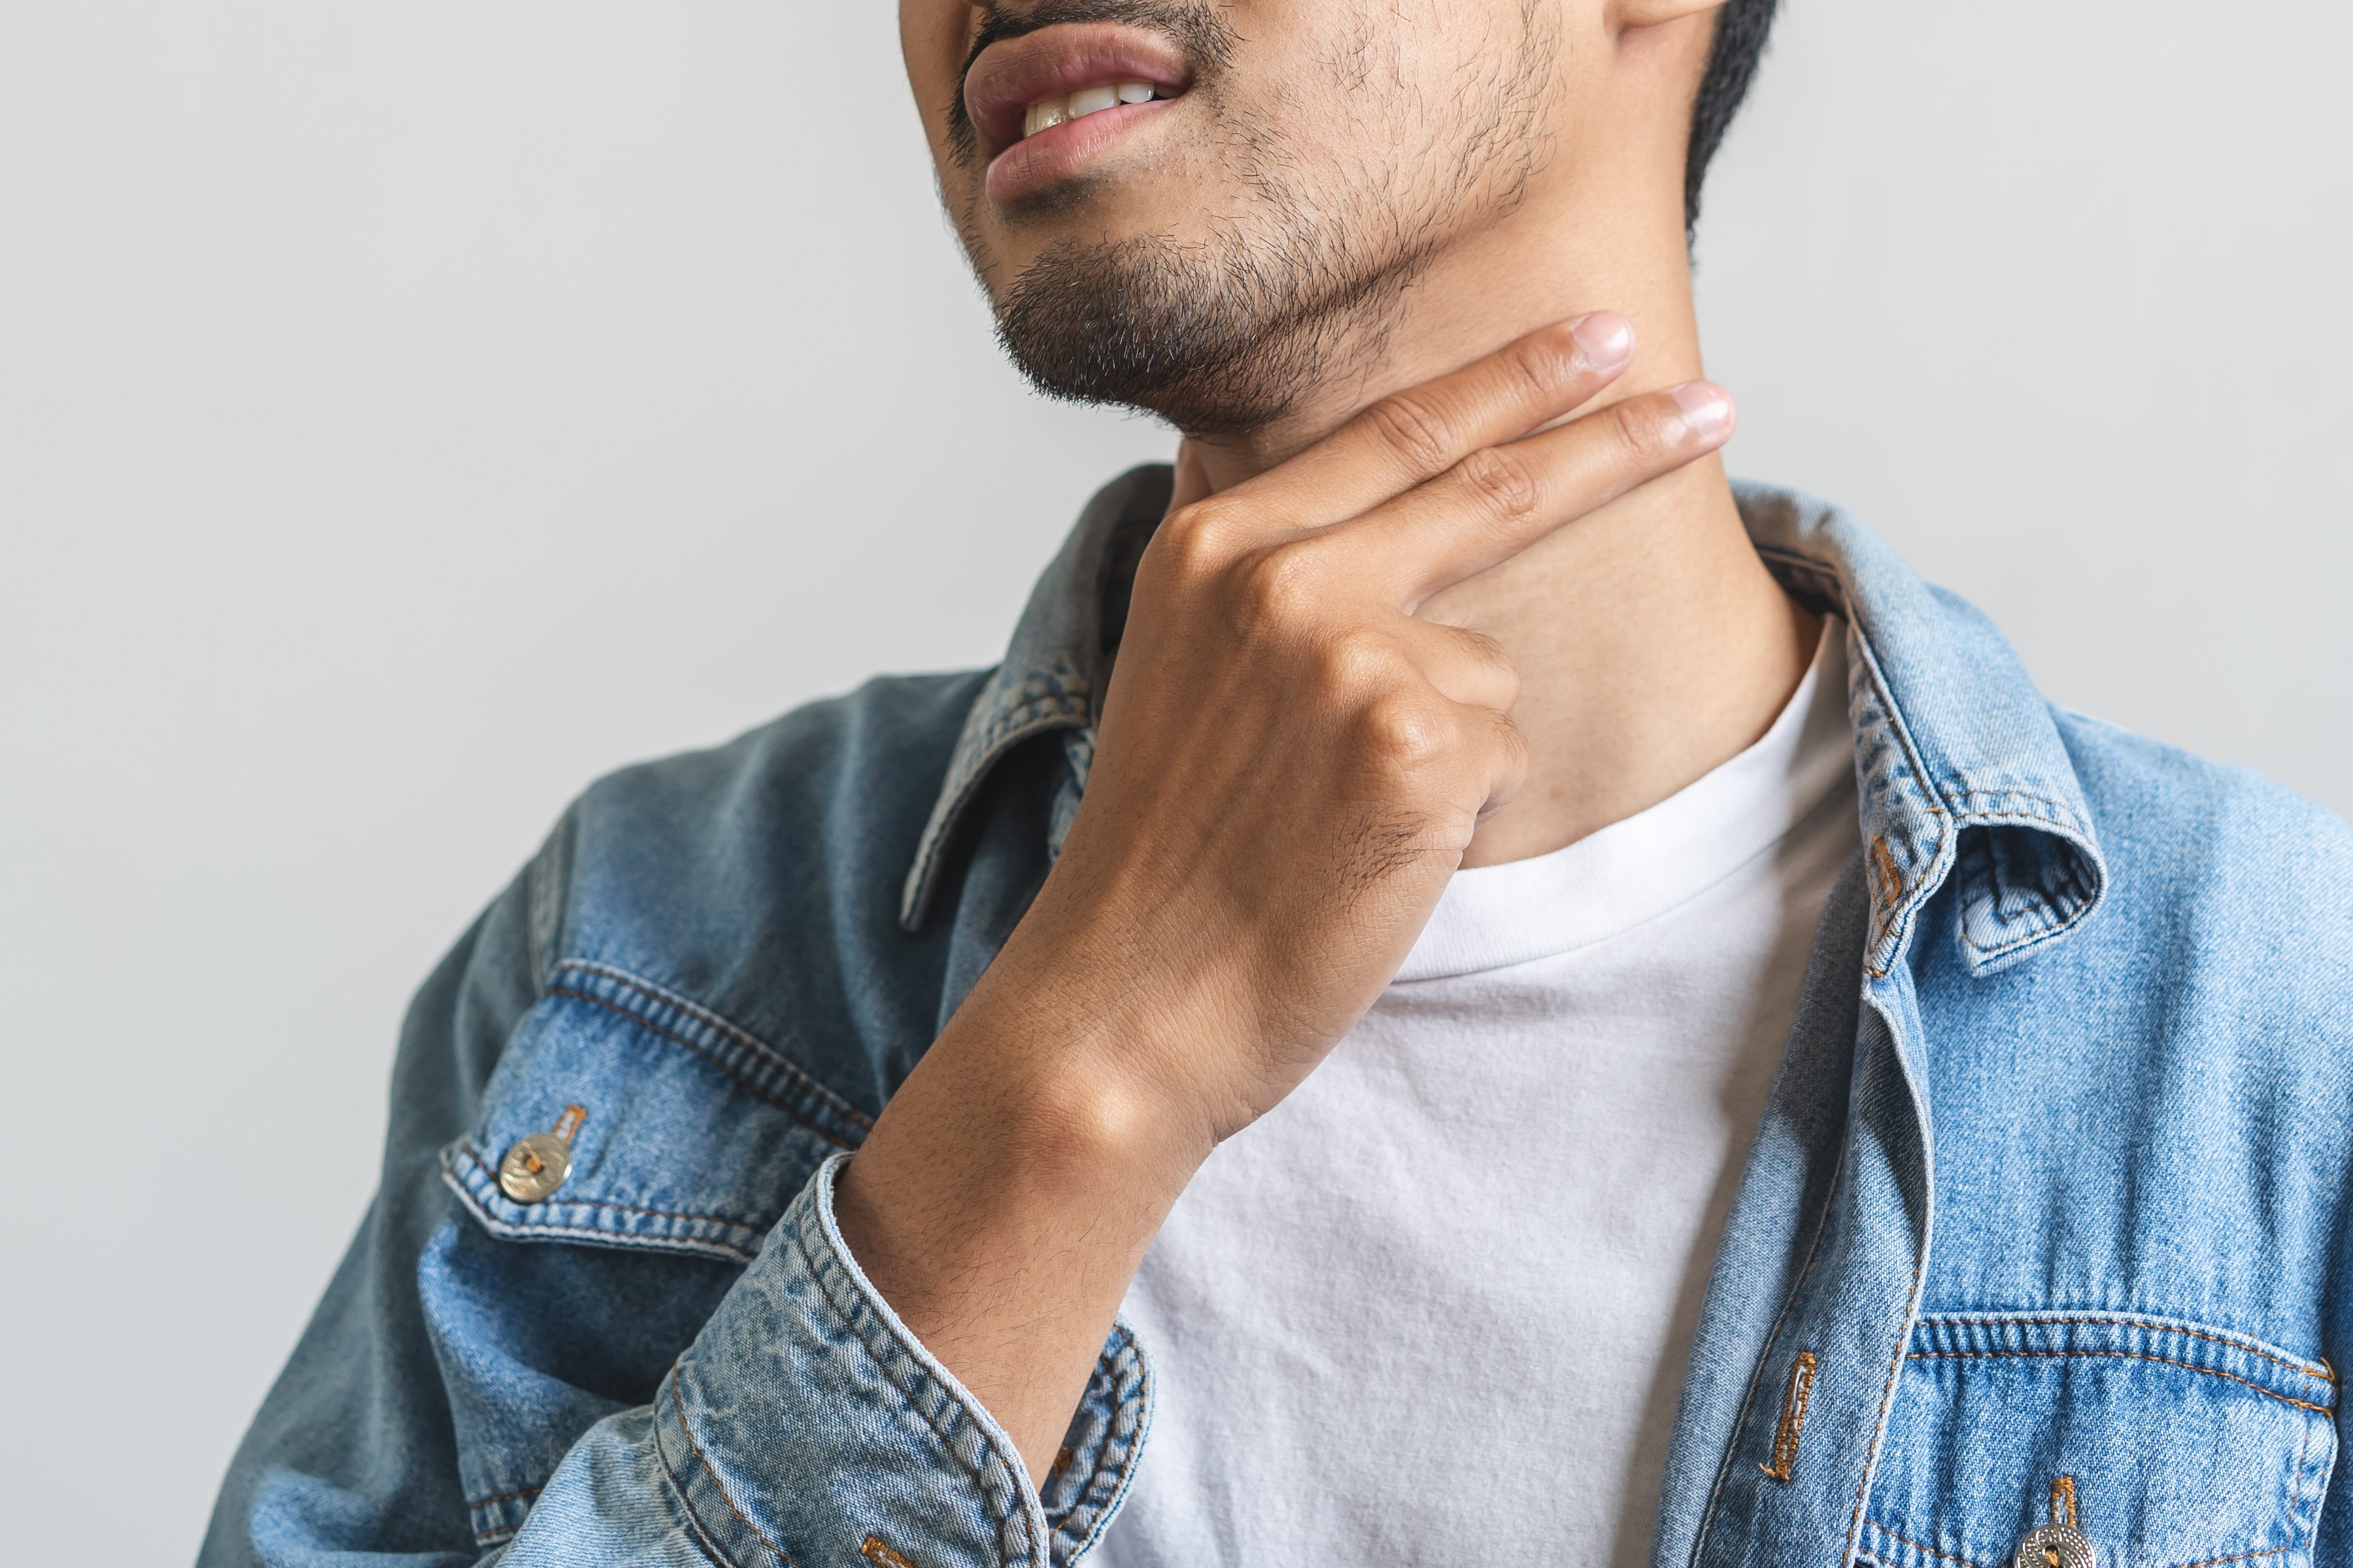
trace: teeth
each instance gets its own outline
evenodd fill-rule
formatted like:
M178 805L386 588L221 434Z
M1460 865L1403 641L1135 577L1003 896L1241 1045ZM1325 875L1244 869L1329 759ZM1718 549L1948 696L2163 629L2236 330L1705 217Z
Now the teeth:
M1022 134L1025 139L1046 129L1124 103L1131 104L1151 101L1157 90L1149 83L1129 82L1092 87L1066 95L1042 100L1029 105L1025 112Z

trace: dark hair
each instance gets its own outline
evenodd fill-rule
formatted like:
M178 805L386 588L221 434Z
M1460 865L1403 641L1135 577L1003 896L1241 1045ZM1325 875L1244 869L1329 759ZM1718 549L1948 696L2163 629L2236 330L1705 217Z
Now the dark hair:
M1707 64L1694 103L1688 147L1685 183L1686 228L1695 226L1700 208L1700 195L1706 169L1749 88L1764 50L1776 11L1777 0L1727 0L1717 13Z

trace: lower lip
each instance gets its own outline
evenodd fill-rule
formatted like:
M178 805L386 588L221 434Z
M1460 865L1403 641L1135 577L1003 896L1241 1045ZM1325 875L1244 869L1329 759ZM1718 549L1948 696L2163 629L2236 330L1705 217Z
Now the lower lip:
M1083 172L1087 165L1151 114L1168 108L1179 99L1158 99L1138 103L1118 105L1040 131L1007 148L989 163L985 182L988 196L997 202L1016 201Z

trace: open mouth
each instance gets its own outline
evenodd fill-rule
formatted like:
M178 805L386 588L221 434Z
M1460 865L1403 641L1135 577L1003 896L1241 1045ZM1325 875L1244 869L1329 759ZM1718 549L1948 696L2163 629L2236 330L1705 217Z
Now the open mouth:
M987 183L993 196L1008 200L1076 173L1130 130L1185 94L1193 79L1187 60L1173 41L1155 33L1118 24L1066 22L987 46L973 62L962 93L967 113L991 162Z
M1165 92L1151 83L1139 81L1088 87L1071 93L1047 98L1026 106L1020 134L1023 140L1055 126L1124 104L1138 104L1177 95Z

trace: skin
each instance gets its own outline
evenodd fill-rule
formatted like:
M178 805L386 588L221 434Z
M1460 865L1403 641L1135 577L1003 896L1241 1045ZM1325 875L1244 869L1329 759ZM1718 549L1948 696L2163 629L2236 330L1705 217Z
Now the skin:
M1657 803L1756 741L1795 689L1819 627L1779 593L1748 545L1715 452L1731 432L1730 399L1701 375L1681 211L1684 142L1715 0L1235 0L1219 8L1235 40L1218 73L1052 192L1000 201L948 112L986 9L957 0L902 0L902 41L948 205L990 295L1001 303L1055 249L1145 236L1176 247L1263 244L1279 212L1391 210L1418 249L1412 263L1266 351L1300 368L1278 413L1237 428L1202 420L1179 449L1177 497L1141 564L1086 795L1058 863L997 960L884 1111L838 1189L839 1225L875 1287L1045 1474L1138 1262L1200 1162L1300 1083L1385 989L1456 868L1542 854Z

